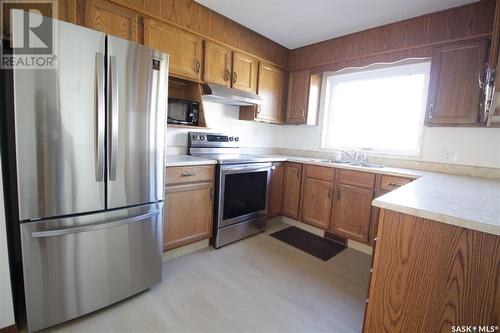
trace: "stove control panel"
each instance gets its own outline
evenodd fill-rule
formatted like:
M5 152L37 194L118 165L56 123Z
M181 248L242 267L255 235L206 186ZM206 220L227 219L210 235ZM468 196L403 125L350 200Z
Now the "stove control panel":
M204 132L206 133L196 132L189 132L188 137L188 143L189 147L234 147L238 147L240 137L228 134L218 133L212 133Z

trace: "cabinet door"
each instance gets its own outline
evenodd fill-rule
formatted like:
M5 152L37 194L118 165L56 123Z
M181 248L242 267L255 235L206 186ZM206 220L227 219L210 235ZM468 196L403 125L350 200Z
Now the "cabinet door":
M285 163L284 168L283 185L282 208L282 214L289 217L297 220L299 216L300 196L301 178L302 168L302 164L294 163Z
M288 88L288 95L286 115L286 123L293 123L302 124L307 122L307 112L309 92L309 85L310 79L309 70L301 70L297 71L293 71L289 73Z
M282 196L283 190L283 186L284 168L283 163L273 163L271 174L271 179L270 184L268 204L268 217L270 218L278 216L281 214Z
M229 48L213 42L205 41L204 44L204 81L228 87L231 87L231 56L232 52Z
M125 8L107 1L99 0L90 0L85 2L85 26L92 29L96 30L125 39L136 42L141 43L142 39L139 35L139 25L140 17L134 12Z
M258 93L263 99L263 104L261 108L258 108L256 118L258 120L273 122L283 122L284 97L285 77L285 72L279 68L269 64L261 63L259 69Z
M232 78L232 86L233 88L254 93L256 93L257 89L258 60L248 55L237 52L233 52L233 60L232 64L233 69Z
M371 214L370 231L369 239L370 245L375 246L375 238L377 237L378 227L379 222L380 208L378 207L372 206ZM385 194L389 193L389 191L385 191L379 190L375 192L374 199L379 197Z
M163 237L163 249L167 250L200 240L210 238L212 229L213 195L213 182L207 183L196 183L190 184L169 186L166 190L165 203L165 215Z
M172 26L165 23L149 19L145 19L144 28L144 41L147 46L160 50L169 54L169 74L175 76L201 81L202 39L195 35Z
M368 243L370 225L371 209L371 204L373 197L373 190L347 185L343 185L337 184L336 189L332 218L330 225L330 232L361 242Z
M440 47L435 50L432 62L427 111L426 123L430 125L442 125L475 124L480 121L479 111L482 92L478 84L478 75L482 70L485 65L488 45L487 41L477 41Z
M304 180L301 197L302 201L302 211L301 215L302 217L301 221L324 230L328 230L330 219L333 189L334 186L332 182L306 177Z

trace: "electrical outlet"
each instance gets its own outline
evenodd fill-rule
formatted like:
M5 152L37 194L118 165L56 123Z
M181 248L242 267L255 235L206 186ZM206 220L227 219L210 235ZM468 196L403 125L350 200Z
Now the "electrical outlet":
M449 150L444 150L443 153L443 158L448 161L457 161L458 153L457 151Z

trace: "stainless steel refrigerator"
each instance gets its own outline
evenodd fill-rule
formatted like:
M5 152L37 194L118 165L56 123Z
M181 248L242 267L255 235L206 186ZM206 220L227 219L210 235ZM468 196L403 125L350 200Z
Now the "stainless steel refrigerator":
M160 282L162 277L162 231L164 187L164 146L168 75L168 56L156 50L102 33L59 21L58 26L58 69L12 69L12 127L16 151L7 158L15 159L14 171L17 221L19 227L28 331L45 328L99 309L147 289Z

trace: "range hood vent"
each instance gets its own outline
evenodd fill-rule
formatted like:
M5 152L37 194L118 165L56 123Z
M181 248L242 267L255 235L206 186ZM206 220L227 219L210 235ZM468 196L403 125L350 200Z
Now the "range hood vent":
M263 99L259 96L253 93L242 91L235 89L225 87L217 84L205 83L203 86L203 100L205 101L233 105L241 106L260 105L263 103Z

